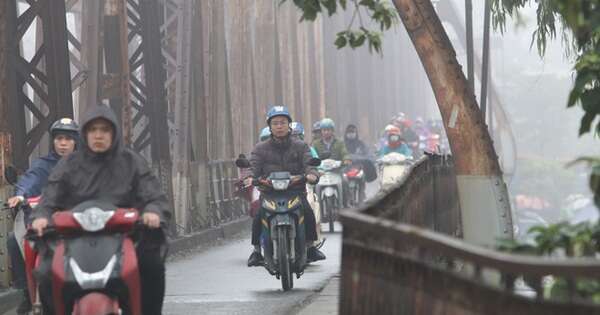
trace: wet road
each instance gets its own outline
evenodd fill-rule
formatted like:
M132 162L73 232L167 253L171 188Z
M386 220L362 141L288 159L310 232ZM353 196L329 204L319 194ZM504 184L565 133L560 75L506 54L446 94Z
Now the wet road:
M245 263L251 251L249 239L233 241L167 264L167 292L165 300L164 313L169 315L200 314L287 314L294 313L312 295L323 287L331 277L339 273L341 250L341 233L325 234L327 240L322 250L327 255L327 260L311 264L300 279L294 279L294 289L289 292L282 292L280 281L269 275L263 267L248 268Z

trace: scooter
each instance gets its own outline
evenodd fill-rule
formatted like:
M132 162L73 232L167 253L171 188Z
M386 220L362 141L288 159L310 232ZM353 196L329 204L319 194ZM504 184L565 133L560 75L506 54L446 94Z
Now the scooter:
M54 311L58 314L89 315L93 314L112 315L122 314L141 315L141 305L140 277L133 233L142 227L137 209L121 208L99 201L88 201L80 204L71 210L56 212L52 217L53 224L44 230L44 234L40 237L32 230L28 230L25 246L25 257L28 285L33 305L33 314L43 314L43 307L40 302L38 285L33 271L40 270L43 255L52 254L49 273L51 273Z
M353 159L353 164L347 168L344 172L343 177L348 186L347 197L348 198L347 202L349 206L354 207L358 206L363 200L364 193L363 191L365 184L365 175L362 164Z
M316 192L319 197L319 203L322 215L328 223L329 227L329 232L335 232L334 223L336 220L343 201L343 185L341 172L342 162L340 161L330 159L326 159L321 162L319 169L321 175L319 181L316 187Z
M381 177L381 187L385 189L399 181L413 163L412 157L408 157L400 153L392 152L378 159L377 161L380 167Z
M260 240L264 253L264 266L270 274L281 280L282 290L287 291L293 289L293 273L299 280L307 264L307 248L304 222L303 191L302 187L306 185L305 175L292 175L288 172L274 172L265 178L253 179L252 184L261 190L261 207L258 214L262 224L262 228ZM241 157L236 160L236 165L241 168L249 167L249 162ZM310 164L316 166L318 159L313 159Z

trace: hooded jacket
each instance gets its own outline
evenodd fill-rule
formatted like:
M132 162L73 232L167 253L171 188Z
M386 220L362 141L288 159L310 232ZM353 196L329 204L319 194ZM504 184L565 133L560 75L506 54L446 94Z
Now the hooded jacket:
M83 148L61 160L50 175L47 186L44 190L41 204L34 210L34 218L44 217L49 218L54 211L68 210L85 201L94 200L99 200L110 203L118 207L133 207L139 209L142 213L149 212L158 214L163 222L168 223L171 217L168 200L162 191L160 183L143 157L130 149L123 147L121 139L121 131L114 112L108 107L104 105L91 107L87 112L81 124ZM98 118L105 119L112 124L114 132L112 144L109 150L103 153L96 153L90 150L85 132L89 123Z
M308 163L312 157L310 149L308 145L302 141L297 139L293 139L289 136L282 140L277 140L272 137L264 141L257 144L252 152L250 161L252 172L254 178L266 177L272 172L278 172L285 171L289 172L293 175L312 174L318 177L319 174L315 167L308 165Z

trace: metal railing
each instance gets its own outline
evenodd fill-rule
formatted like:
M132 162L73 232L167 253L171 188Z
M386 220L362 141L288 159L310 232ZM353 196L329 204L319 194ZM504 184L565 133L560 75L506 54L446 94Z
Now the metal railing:
M196 232L206 228L213 227L242 217L246 215L248 210L248 204L236 194L235 184L238 180L238 169L235 164L234 160L216 160L210 162L205 165L195 165L192 169L193 173L191 177L195 183L192 183L192 191L195 193L200 193L200 189L196 189L202 186L206 187L205 196L200 195L199 198L206 198L206 200L195 200L188 212L189 225L185 232Z
M356 211L350 211L342 214L342 221L344 225L340 306L340 314L600 314L600 307L576 294L575 281L582 278L595 279L600 275L600 262L592 259L551 259L507 254L469 244L453 236L460 235L460 211L453 174L451 160L440 157L430 157L416 164L398 186ZM549 279L564 280L569 284L566 296L563 300L551 299L544 291L543 283Z

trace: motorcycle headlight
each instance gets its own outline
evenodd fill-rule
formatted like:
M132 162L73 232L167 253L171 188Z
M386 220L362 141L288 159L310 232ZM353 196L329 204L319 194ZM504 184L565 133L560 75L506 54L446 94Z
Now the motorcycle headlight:
M82 212L73 213L74 218L81 226L85 231L92 232L96 232L102 230L113 215L114 215L115 211L105 211L96 207L92 207L94 208L89 208Z
M272 210L272 211L276 210L276 203L274 201L266 199L263 199L263 203L262 204L265 209Z
M288 209L291 209L298 205L300 203L300 199L299 196L294 197L296 198L291 199L288 203Z
M288 188L290 181L291 180L272 180L272 184L274 189L277 190L285 190Z

